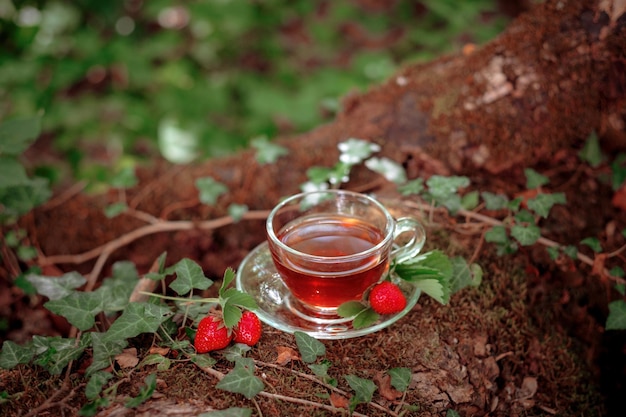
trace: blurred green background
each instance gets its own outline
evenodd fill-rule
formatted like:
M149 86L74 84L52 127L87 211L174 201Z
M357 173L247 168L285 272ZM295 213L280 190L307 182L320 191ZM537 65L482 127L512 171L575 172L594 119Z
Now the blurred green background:
M107 183L117 166L133 164L160 156L177 163L227 154L246 146L253 137L296 134L332 119L339 109L341 97L351 91L362 91L388 77L402 63L427 60L462 47L465 43L483 43L500 33L509 21L495 0L401 0L321 1L299 0L212 0L200 1L128 0L22 1L0 0L0 121L42 113L42 136L29 151L36 173L55 182L67 177Z

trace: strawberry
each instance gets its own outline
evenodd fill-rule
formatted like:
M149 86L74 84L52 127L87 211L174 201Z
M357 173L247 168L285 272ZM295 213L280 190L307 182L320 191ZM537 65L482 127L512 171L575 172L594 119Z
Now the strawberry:
M227 347L232 339L232 335L226 327L221 318L210 315L200 320L194 342L194 345L198 353L203 353L223 349Z
M262 335L262 327L261 322L256 314L250 311L244 311L240 320L233 330L234 336L233 340L237 343L243 343L249 346L252 346L256 344Z
M398 286L388 281L384 281L374 286L371 290L369 296L370 307L378 314L393 314L398 313L406 307L407 302L404 295Z

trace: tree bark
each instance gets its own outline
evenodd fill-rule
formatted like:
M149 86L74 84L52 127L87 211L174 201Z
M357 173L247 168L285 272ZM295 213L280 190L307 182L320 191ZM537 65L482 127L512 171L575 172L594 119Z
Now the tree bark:
M250 150L230 157L182 167L159 163L140 172L141 184L126 194L129 207L169 220L182 219L203 220L223 216L231 203L246 204L251 209L269 209L282 196L294 193L305 179L307 167L332 166L338 159L337 143L353 137L374 141L382 146L381 154L403 164L410 178L427 177L435 173L471 175L476 172L505 175L507 171L558 160L558 149L580 145L595 130L609 149L624 148L626 143L624 102L626 87L626 7L623 0L549 0L519 17L496 39L481 47L467 46L462 52L422 64L409 63L389 80L365 93L344 97L342 111L333 122L296 137L278 139L289 151L289 155L270 165L259 165ZM77 195L59 205L41 207L24 219L35 242L46 256L79 253L106 242L143 225L142 221L127 214L107 220L102 208L120 198L117 192L99 196ZM235 260L256 240L263 238L262 227L256 227L254 238L232 237L229 231L214 235L169 236L136 243L148 247L144 265L150 266L155 251L193 245L203 254L213 244L236 248L232 255ZM209 175L230 189L213 208L198 202L195 179ZM352 187L365 186L376 177L364 171L355 176Z

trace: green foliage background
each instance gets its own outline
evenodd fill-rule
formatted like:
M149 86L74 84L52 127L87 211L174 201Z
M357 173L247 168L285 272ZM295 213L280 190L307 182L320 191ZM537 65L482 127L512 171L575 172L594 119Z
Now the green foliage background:
M247 145L253 137L302 132L332 118L339 108L339 98L352 90L361 90L389 76L400 63L431 58L442 53L457 50L465 42L481 43L500 33L507 21L496 11L495 0L456 1L452 0L394 1L393 6L378 10L358 1L314 2L306 0L271 0L257 1L229 0L183 1L155 0L79 0L71 2L52 0L26 1L0 0L0 121L43 113L42 135L52 143L53 162L37 166L38 173L54 181L68 171L75 179L109 182L113 166L132 164L162 152L172 160L220 156ZM383 48L366 48L345 34L356 24L366 38L379 39L392 33L403 33L399 39Z

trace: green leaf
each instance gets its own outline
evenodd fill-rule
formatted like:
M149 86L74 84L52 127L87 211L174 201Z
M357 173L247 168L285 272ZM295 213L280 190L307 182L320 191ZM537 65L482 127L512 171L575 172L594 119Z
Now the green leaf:
M467 262L463 257L453 257L451 261L453 269L452 275L450 281L450 292L453 294L468 286L476 287L480 285L482 281L483 272L481 267L475 263L470 265Z
M373 394L377 389L376 385L373 381L366 379L353 375L345 375L346 380L350 386L355 392L355 396L353 397L353 401L357 404L364 403L368 403L373 399Z
M131 338L143 333L155 333L161 324L172 314L169 308L163 306L141 302L130 302L120 317L113 323L106 333L104 340L106 342Z
M595 168L599 166L605 158L600 147L599 140L596 132L594 130L587 139L586 143L579 153L579 158L583 161L589 163L589 165Z
M104 213L106 217L110 219L115 217L125 212L128 208L128 206L123 202L119 202L106 206L104 209Z
M461 417L461 416L457 411L450 409L449 408L446 412L446 416L444 417Z
M20 162L12 158L0 156L0 188L5 188L25 185L29 184L29 179L24 168Z
M103 388L109 380L113 377L113 373L102 371L98 371L91 375L87 384L85 388L85 395L89 400L93 400L97 398L100 394Z
M157 377L156 373L152 373L147 376L144 381L145 385L140 388L139 396L133 397L126 401L125 407L130 408L134 408L138 406L150 398L153 394L156 388L156 384L157 382L156 377Z
M339 306L337 310L337 314L341 317L349 318L355 316L362 311L367 308L366 306L361 303L357 301L349 301L344 303Z
M471 191L462 196L461 201L461 207L467 210L472 210L478 206L479 202L479 193L476 191Z
M196 289L204 290L210 287L214 282L206 277L205 276L203 270L197 263L188 258L184 258L176 264L174 269L176 273L177 277L170 285L170 288L175 291L179 295L183 295L189 293L191 290Z
M353 320L352 325L354 329L359 329L364 328L370 326L378 321L380 317L374 310L370 308L366 308L361 311L355 316Z
M11 120L0 123L0 155L7 155L18 156L28 148L40 134L41 128L41 116L31 117Z
M328 371L332 365L330 361L324 359L321 363L317 364L309 364L308 366L312 371L315 375L324 380L326 380L330 379L330 376L328 375Z
M115 188L124 189L132 187L137 185L138 181L137 176L136 178L134 167L130 166L126 166L119 171L110 181L110 185Z
M221 298L221 302L223 313L224 323L226 327L231 328L237 324L242 317L241 307L252 311L258 307L256 302L252 296L246 293L241 292L234 288L230 288L225 291Z
M489 192L482 192L481 196L485 202L485 208L488 210L497 210L504 209L508 208L508 204L509 200L507 196L502 194L496 194Z
M253 410L248 408L235 407L231 407L227 409L212 411L205 413L200 414L198 417L250 417Z
M31 343L21 346L9 340L4 340L0 354L0 367L4 369L11 369L20 364L25 364L30 362L36 353Z
M563 248L564 255L565 254L572 259L577 259L578 255L578 250L576 246L574 245L568 245Z
M537 188L543 185L546 185L549 181L548 177L538 173L538 172L531 168L525 168L524 171L527 180L526 183L526 188L530 190Z
M288 155L289 153L288 149L275 143L270 142L266 136L261 136L250 139L250 144L256 151L255 157L258 163L262 165L267 164L271 164L277 161L280 157Z
M539 227L535 225L530 225L526 226L520 225L514 225L511 229L511 236L515 238L521 245L526 246L533 245L541 236L541 231Z
M534 211L543 218L547 218L550 211L553 205L558 204L566 204L566 198L564 193L555 193L553 194L539 194L534 198L528 200L527 202L528 208Z
M202 368L210 368L217 363L217 360L208 354L194 354L192 355L191 356L191 361L198 366Z
M93 356L91 365L86 369L86 376L92 375L96 372L108 367L112 364L112 358L122 352L127 345L126 339L109 340L105 340L106 333L93 332L91 335L93 351Z
M399 277L412 283L418 288L441 304L447 304L450 296L450 288L453 269L452 264L449 257L439 250L435 250L419 256L410 261L396 265L394 271Z
M103 280L101 286L93 292L100 296L103 304L102 308L105 313L120 311L124 309L128 304L130 296L136 284L140 280L134 263L126 261L116 262L113 266L113 276Z
M506 227L502 226L494 226L485 233L485 241L492 243L501 244L506 244L509 240Z
M612 302L608 304L609 309L609 313L606 322L605 326L606 330L626 330L626 301L622 300L617 300Z
M595 253L599 253L602 252L602 247L600 242L598 238L592 237L588 237L583 239L580 243L585 245L591 248Z
M99 294L92 292L74 292L69 295L61 299L51 300L45 303L44 307L56 314L66 318L68 322L82 331L86 331L95 325L95 316L102 311L102 300Z
M254 363L252 359L248 358L241 358L236 361L234 369L218 382L216 387L227 391L244 395L246 398L251 399L264 389L264 383L260 378L254 375Z
M398 184L405 183L407 179L405 170L400 164L388 158L383 157L381 158L374 157L365 161L365 166L371 170L380 174L385 177L388 181Z
M626 182L626 154L620 153L614 160L611 164L611 185L613 190L616 191Z
M249 210L247 205L234 204L230 204L227 209L229 216L231 216L232 217L234 222L239 222L243 217Z
M70 361L78 359L91 342L92 333L83 333L79 341L73 338L49 337L33 337L33 342L41 353L35 358L34 363L43 367L52 374L56 375L60 374Z
M157 365L157 371L165 371L169 369L171 365L171 360L163 355L157 354L150 354L145 357L141 362L138 367L141 367L151 365Z
M210 177L205 177L201 178L198 178L195 183L196 187L199 191L199 198L202 203L206 204L211 206L216 204L218 198L222 195L228 192L227 186L221 183Z
M408 182L398 187L398 191L403 195L410 195L414 194L418 195L422 193L425 189L424 182L423 178L418 178Z
M432 175L426 182L430 194L438 201L442 201L457 193L459 189L469 186L470 182L469 178L462 176L448 176Z
M410 384L412 375L411 369L402 367L397 367L389 370L388 373L391 378L391 385L398 390L404 393L408 388Z
M339 158L342 163L349 165L355 165L360 163L370 157L373 153L377 152L381 149L379 145L362 139L350 138L345 141L338 144L338 148L340 152L340 156Z
M228 267L225 271L223 277L222 283L219 290L219 297L223 297L225 292L233 281L235 279L236 275L235 271L230 267Z
M294 334L296 342L298 349L303 361L307 363L314 363L318 356L322 356L326 354L326 350L325 345L316 339L305 333L300 331L295 331Z
M51 300L55 300L63 298L69 295L77 288L85 284L86 282L86 278L77 272L72 271L59 277L55 277L35 275L27 275L26 280L36 287L37 293L46 296Z
M235 362L241 358L244 358L247 353L252 349L250 346L240 343L235 343L221 351L223 357L227 360L231 362Z

